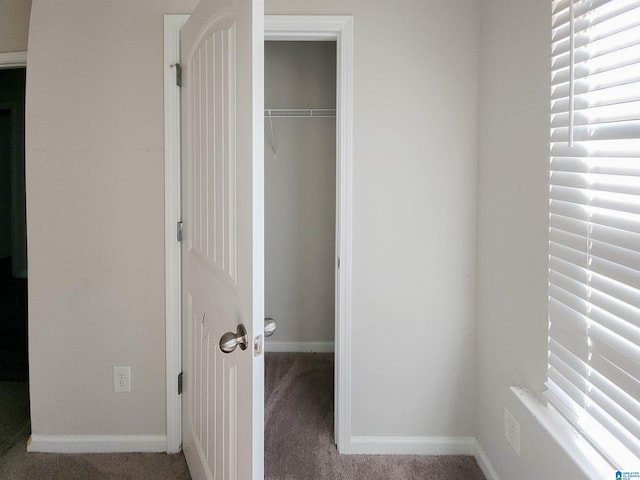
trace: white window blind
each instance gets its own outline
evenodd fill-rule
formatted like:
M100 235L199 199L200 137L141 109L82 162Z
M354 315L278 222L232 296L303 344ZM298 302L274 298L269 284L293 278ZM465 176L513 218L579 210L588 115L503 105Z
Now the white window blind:
M552 50L549 245L549 341L547 398L617 469L640 470L640 0L558 0L552 2Z

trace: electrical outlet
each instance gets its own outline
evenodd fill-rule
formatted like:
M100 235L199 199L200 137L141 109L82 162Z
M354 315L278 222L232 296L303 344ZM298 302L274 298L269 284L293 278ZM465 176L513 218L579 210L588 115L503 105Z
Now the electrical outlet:
M519 457L520 455L520 426L509 410L505 406L504 411L504 435L507 440Z
M119 367L113 366L113 372L114 392L120 393L127 392L131 392L131 370L129 366L123 367Z

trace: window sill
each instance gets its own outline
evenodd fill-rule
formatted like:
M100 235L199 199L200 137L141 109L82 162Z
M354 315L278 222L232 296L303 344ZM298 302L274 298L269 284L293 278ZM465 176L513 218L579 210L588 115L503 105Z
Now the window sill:
M510 387L510 389L523 405L532 415L542 427L558 444L572 461L578 466L589 479L598 480L609 478L615 478L615 469L583 438L559 412L543 403L526 388Z

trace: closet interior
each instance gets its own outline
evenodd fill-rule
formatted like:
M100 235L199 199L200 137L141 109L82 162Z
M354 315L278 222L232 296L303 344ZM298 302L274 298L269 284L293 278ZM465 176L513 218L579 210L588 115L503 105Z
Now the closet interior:
M336 229L336 41L265 41L264 175L265 179L265 316L274 318L277 324L276 334L266 339L265 428L266 478L277 478L295 471L295 454L287 461L285 457L296 451L300 445L320 435L331 437L333 430L333 361L335 321ZM278 458L278 462L271 463L269 459Z
M277 321L277 333L267 340L267 351L332 351L334 336L336 185L336 42L300 41L296 42L266 41L265 49L265 314Z

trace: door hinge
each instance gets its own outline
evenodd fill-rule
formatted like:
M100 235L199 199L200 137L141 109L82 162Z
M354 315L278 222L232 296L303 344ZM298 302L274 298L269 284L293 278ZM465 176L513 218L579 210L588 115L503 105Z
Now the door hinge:
M181 221L177 223L177 241L180 242L182 241L183 237L183 222Z
M180 372L178 375L178 395L181 395L183 391L183 372Z
M182 65L178 63L175 64L176 72L176 84L178 87L182 87Z

